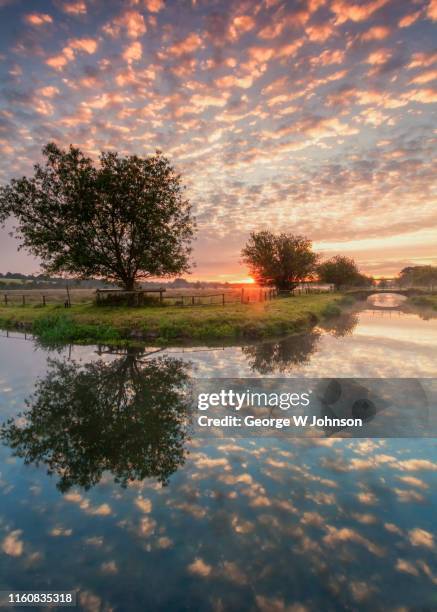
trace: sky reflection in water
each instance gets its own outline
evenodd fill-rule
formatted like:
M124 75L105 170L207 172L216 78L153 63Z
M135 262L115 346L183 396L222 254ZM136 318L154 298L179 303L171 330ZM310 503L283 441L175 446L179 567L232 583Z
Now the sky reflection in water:
M25 410L32 414L32 428L19 441L27 452L28 466L7 445L0 448L0 589L80 589L81 608L87 610L246 610L385 610L437 608L437 578L435 518L437 455L436 440L285 440L273 439L213 440L191 439L185 428L184 391L191 375L202 376L436 376L437 319L426 321L413 314L366 311L343 318L305 336L259 345L202 351L171 349L146 361L139 355L117 357L96 354L95 347L74 347L68 360L68 349L50 354L23 339L0 339L0 404L3 421ZM100 431L99 444L94 444L88 430ZM158 420L167 403L173 404L162 422ZM34 461L37 456L51 459L37 466ZM135 416L135 432L125 413ZM167 402L159 401L165 389ZM92 415L85 407L94 405ZM150 423L157 425L150 435Z

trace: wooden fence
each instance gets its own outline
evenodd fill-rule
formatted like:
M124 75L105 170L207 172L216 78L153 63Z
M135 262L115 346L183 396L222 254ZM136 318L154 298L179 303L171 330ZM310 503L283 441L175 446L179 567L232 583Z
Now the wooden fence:
M162 288L160 289L149 289L133 291L127 291L111 289L99 290L96 291L96 304L101 305L107 304L111 305L123 300L133 306L138 306L147 305L151 300L157 302L161 305L182 306L190 306L223 305L233 303L239 303L260 302L273 299L276 295L276 291L272 289L255 288L249 291L242 288L237 290L233 289L224 292L210 293L199 292L194 294L185 294L177 292L171 293Z
M124 292L120 290L84 290L80 289L36 290L9 290L0 293L0 306L23 306L44 307L48 305L57 305L61 308L68 308L73 305L94 303L103 304L105 300L103 296L111 294L126 295L132 295L131 306L147 305L154 302L150 299L142 303L141 297L153 296L155 302L163 306L178 306L182 307L235 304L239 303L244 304L269 301L275 298L290 295L290 292L278 292L273 289L269 289L252 286L237 288L230 288L223 291L212 292L207 290L200 290L185 293L181 290L167 290L163 288L158 289L129 292ZM308 287L300 287L293 290L293 295L311 294L325 292L323 289Z
M63 303L66 308L71 306L71 300L67 293L62 303L59 299L53 299L45 294L36 293L32 294L28 293L24 294L4 293L3 295L2 304L5 306L17 306L15 305L27 306L31 305L45 307L48 302L59 304Z

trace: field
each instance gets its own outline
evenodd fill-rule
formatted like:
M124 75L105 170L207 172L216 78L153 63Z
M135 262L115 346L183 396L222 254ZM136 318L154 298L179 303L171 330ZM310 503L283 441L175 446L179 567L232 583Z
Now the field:
M226 303L240 302L249 300L250 302L259 301L261 292L263 298L265 291L255 286L249 285L243 289L239 288L197 289L191 288L167 289L164 294L164 304L182 303L191 306L193 297L196 305L222 304L223 294ZM45 304L64 304L68 297L66 288L48 289L16 289L2 290L0 284L0 303L4 305L23 305L23 296L25 305L42 305L45 297ZM91 304L94 300L96 295L95 289L88 289L70 288L69 291L71 304L74 305L87 303Z
M65 289L25 289L21 288L16 290L6 290L2 289L0 284L0 303L3 305L7 304L12 306L23 305L23 295L25 304L34 306L43 304L43 295L47 304L64 304L67 298L67 293ZM86 303L90 303L94 300L95 293L95 289L70 289L71 301L77 304Z
M326 293L304 295L259 302L252 301L248 303L230 302L232 296L228 295L225 305L195 306L169 306L165 307L151 306L137 308L96 306L84 297L82 303L73 303L71 308L65 309L62 303L48 304L44 307L39 304L21 306L17 304L0 305L0 326L7 329L27 329L46 342L104 342L144 341L156 343L197 343L225 341L229 342L278 336L307 329L323 318L339 314L343 296L339 294Z
M164 305L178 305L185 306L222 304L223 300L227 303L235 303L264 301L269 291L258 286L249 284L243 287L236 287L196 289L191 287L176 289L167 289L163 294ZM13 306L32 305L30 306L64 304L68 297L67 290L63 288L49 289L44 288L40 289L1 289L0 285L0 304ZM70 301L72 305L85 304L92 304L96 296L96 290L87 288L69 288ZM150 293L150 298L158 294ZM295 293L299 294L302 290L298 289Z

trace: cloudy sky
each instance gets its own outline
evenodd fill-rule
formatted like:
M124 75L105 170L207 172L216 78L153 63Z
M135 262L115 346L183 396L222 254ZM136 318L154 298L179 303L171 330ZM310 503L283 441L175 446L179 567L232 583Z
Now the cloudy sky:
M239 280L248 277L238 255L250 231L265 228L307 235L324 258L340 251L356 258L364 272L389 276L407 264L437 264L436 150L437 56L437 0L95 0L0 0L0 182L30 171L44 144L51 139L64 146L73 143L95 158L101 150L116 149L124 153L149 154L159 147L182 172L198 219L198 237L195 245L193 278ZM17 248L4 230L0 235L0 271L38 271L38 263Z

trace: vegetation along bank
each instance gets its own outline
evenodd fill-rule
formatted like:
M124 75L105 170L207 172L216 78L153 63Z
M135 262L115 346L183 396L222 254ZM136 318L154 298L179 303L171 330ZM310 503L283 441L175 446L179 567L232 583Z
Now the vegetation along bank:
M118 343L143 341L156 344L171 344L242 341L267 338L304 331L323 319L339 315L342 307L350 303L350 299L339 294L327 293L323 294L297 296L250 304L231 304L203 307L159 307L153 306L137 308L127 307L98 307L92 304L81 304L65 309L57 305L40 308L29 306L0 306L0 327L31 332L43 342L108 343Z

